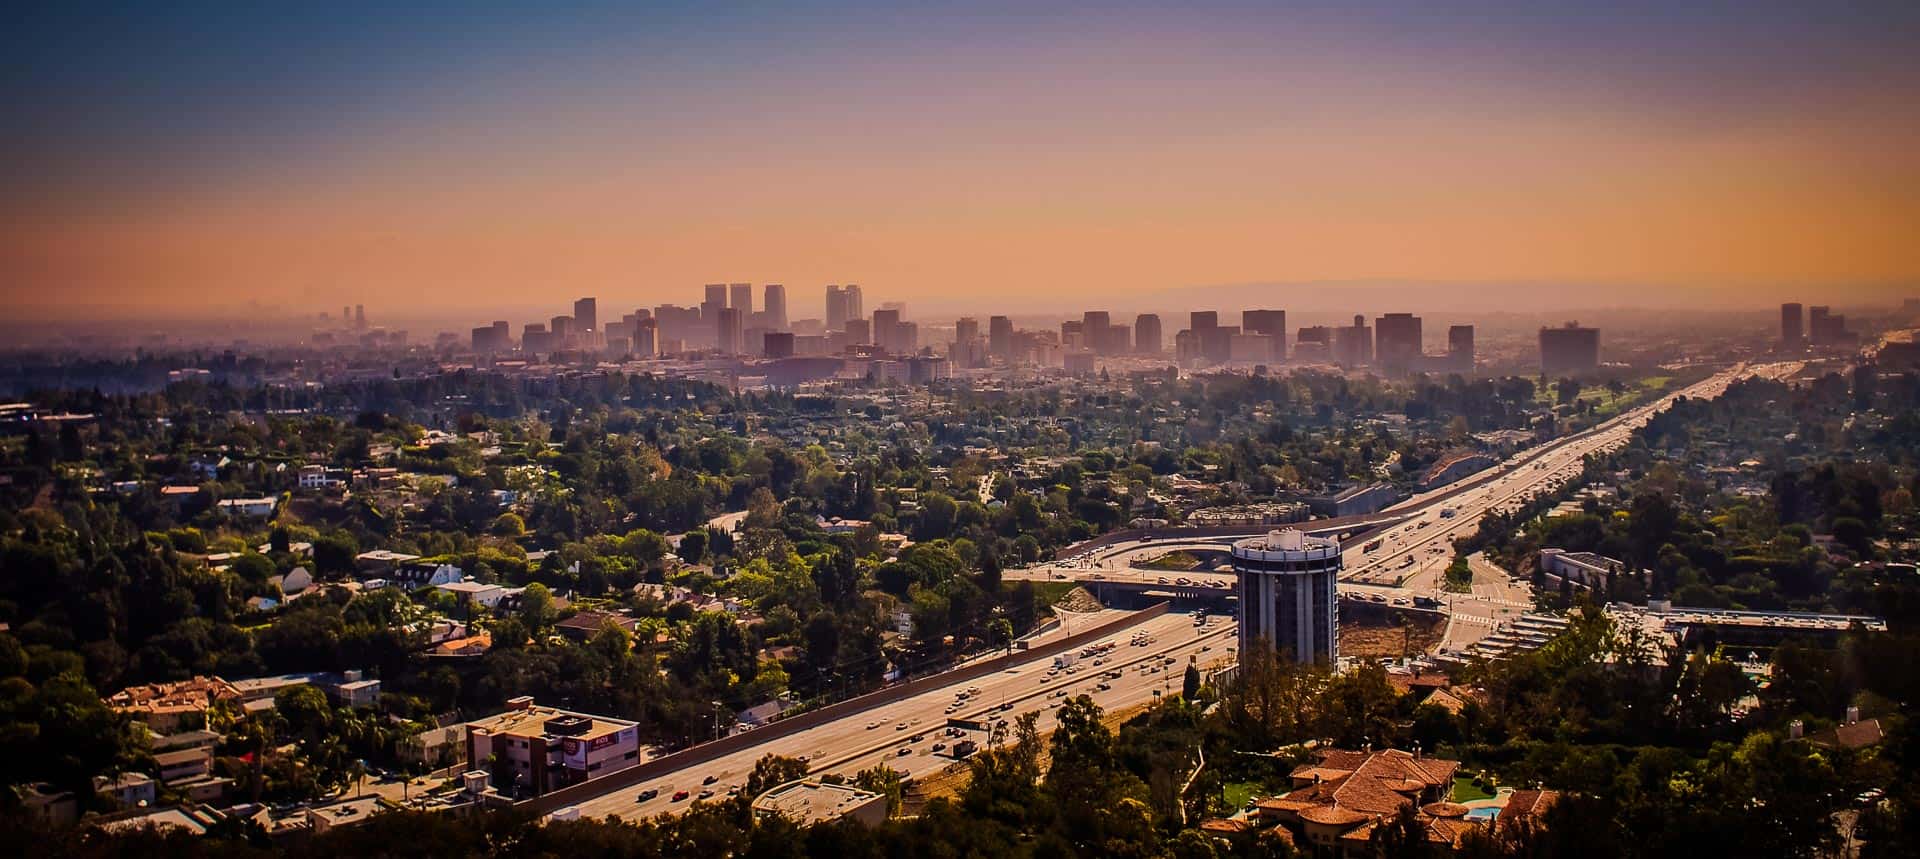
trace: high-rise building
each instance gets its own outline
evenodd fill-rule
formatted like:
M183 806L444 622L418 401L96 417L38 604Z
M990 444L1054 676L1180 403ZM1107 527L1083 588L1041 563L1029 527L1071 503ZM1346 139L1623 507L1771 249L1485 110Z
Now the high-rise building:
M704 298L700 306L701 319L710 325L717 324L719 317L719 311L727 307L727 284L707 284L704 289Z
M865 318L863 293L861 287L855 284L846 284L844 291L847 319Z
M1374 353L1374 338L1372 329L1366 324L1364 316L1356 313L1352 325L1334 329L1332 350L1334 359L1337 363L1347 367L1365 366L1373 361Z
M827 285L825 292L825 323L828 331L840 331L845 329L847 321L851 318L847 311L847 303L845 291L839 285Z
M1013 356L1013 326L1009 317L1000 315L990 316L989 325L989 352L992 357L1005 361L1011 361Z
M1397 374L1406 373L1420 361L1423 348L1422 318L1409 313L1389 313L1375 319L1375 363L1388 373Z
M1136 317L1133 331L1134 351L1139 354L1148 355L1159 355L1164 351L1163 336L1160 318L1155 314L1141 314Z
M763 302L767 326L778 331L786 331L789 326L785 288L780 284L768 284L763 287Z
M896 309L879 309L872 315L872 341L884 351L897 354L904 354L898 347L898 330L901 313Z
M356 304L354 307L354 328L364 330L367 326L364 305Z
M631 337L632 344L631 348L634 355L642 357L651 357L657 354L658 336L658 321L649 317L636 320Z
M1448 356L1450 369L1455 372L1470 374L1476 369L1475 332L1473 325L1453 325L1448 328Z
M1189 329L1197 334L1201 331L1218 327L1218 311L1191 311Z
M1272 361L1285 361L1288 353L1286 314L1284 310L1244 310L1242 314L1242 328L1245 333L1265 335L1273 338L1273 350Z
M544 324L538 323L529 323L523 326L523 332L521 340L521 348L524 353L533 354L543 354L553 351L554 347L552 335Z
M574 320L568 316L557 316L550 319L549 329L552 339L552 348L556 350L568 349L573 347L572 341L576 335Z
M1549 376L1576 375L1592 373L1598 368L1599 329L1579 326L1576 322L1569 322L1560 328L1542 327L1539 331L1539 341L1541 372Z
M1783 346L1793 348L1804 344L1805 330L1802 304L1797 303L1782 303L1781 308L1781 341Z
M740 308L726 307L719 310L716 331L717 348L721 353L731 355L742 354L744 346L744 314Z
M979 325L977 319L972 317L961 317L955 321L955 334L952 347L949 351L949 358L954 366L965 368L985 365L985 349L979 333Z
M854 345L866 345L875 343L871 324L869 320L856 318L846 320L844 326L847 342Z
M741 311L741 317L744 321L753 314L752 285L748 283L732 283L730 287L730 297L729 306Z
M590 332L600 334L601 330L597 317L597 300L591 296L575 300L573 307L573 317L577 330L584 335Z
M1339 619L1336 585L1343 564L1337 538L1311 536L1289 528L1234 543L1231 549L1232 564L1236 574L1239 611L1239 653L1244 657L1257 639L1270 644L1278 658L1297 662L1331 664L1338 659L1337 642Z

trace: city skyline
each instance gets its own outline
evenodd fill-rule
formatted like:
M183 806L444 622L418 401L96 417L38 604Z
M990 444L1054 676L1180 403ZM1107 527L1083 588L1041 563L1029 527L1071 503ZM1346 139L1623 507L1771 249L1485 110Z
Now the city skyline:
M1538 310L1629 304L1696 307L1776 303L1817 289L1837 304L1897 300L1920 275L1906 233L1920 207L1913 6L1889 3L1829 11L1782 3L1627 10L1569 7L1532 11L1490 3L1452 14L1213 8L1188 15L1128 8L1100 16L997 9L890 11L846 3L804 16L659 7L587 10L575 18L526 20L483 10L440 18L349 7L320 21L216 9L105 24L50 10L26 18L5 95L24 131L9 141L0 288L11 311L32 319L223 315L248 304L294 311L365 302L412 314L454 302L494 309L567 293L645 307L727 268L740 279L808 289L850 277L932 312L971 313L980 299L1009 312L1067 311L1102 296L1115 313L1176 308L1181 291L1232 289L1270 293L1260 303L1410 307L1407 295L1495 309L1521 297Z

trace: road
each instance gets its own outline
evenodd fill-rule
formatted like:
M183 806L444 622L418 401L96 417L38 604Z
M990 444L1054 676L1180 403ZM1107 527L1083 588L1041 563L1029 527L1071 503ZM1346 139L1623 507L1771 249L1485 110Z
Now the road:
M712 790L716 799L744 783L756 761L766 754L808 758L812 772L850 775L881 763L915 776L929 775L955 763L950 757L932 752L936 742L950 745L960 738L943 735L946 718L1009 718L1030 709L1041 712L1041 730L1050 732L1057 693L1088 694L1109 711L1152 701L1155 690L1178 692L1187 658L1199 657L1202 664L1231 655L1234 625L1222 618L1198 628L1191 614L1166 614L1114 632L1104 640L1118 645L1104 665L1079 664L1073 673L1050 672L1051 660L1037 657L1011 669L964 683L954 683L848 718L765 743L576 804L582 816L633 819L684 810L704 790ZM962 707L950 711L958 692L970 687L978 690ZM1129 642L1136 631L1145 633L1149 643L1135 646ZM693 795L677 801L672 798L681 789ZM1122 672L1118 679L1101 676L1112 669ZM637 798L648 789L658 794L647 800ZM1142 668L1158 665L1159 671L1143 672ZM986 738L976 732L970 736L981 742ZM1112 688L1098 690L1103 681Z
M1382 512L1404 514L1404 519L1343 547L1342 595L1374 601L1410 603L1413 597L1430 597L1443 603L1447 613L1463 615L1461 638L1472 636L1469 628L1484 624L1489 631L1504 619L1531 605L1525 585L1481 586L1480 581L1495 575L1477 567L1474 594L1449 594L1442 587L1445 566L1452 560L1453 540L1473 533L1487 512L1516 510L1539 495L1552 492L1582 474L1586 457L1625 445L1633 432L1679 397L1716 398L1735 380L1749 376L1784 378L1800 372L1802 361L1762 365L1739 365L1607 421L1587 431L1520 452L1498 465L1446 487L1411 496ZM1211 585L1232 584L1232 572L1166 572L1131 567L1131 563L1175 551L1222 552L1235 541L1271 529L1261 528L1243 534L1204 537L1180 536L1106 546L1065 561L1006 571L1005 577L1044 580L1114 580L1178 585L1181 579Z

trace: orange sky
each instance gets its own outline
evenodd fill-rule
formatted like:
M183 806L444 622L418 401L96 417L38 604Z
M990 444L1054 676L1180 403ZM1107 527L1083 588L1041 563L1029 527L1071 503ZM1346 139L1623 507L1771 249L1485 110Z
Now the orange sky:
M0 291L22 316L111 307L135 313L216 308L249 301L306 313L356 302L398 313L447 309L453 319L593 293L612 306L695 301L702 282L786 282L798 316L816 314L820 284L856 281L878 298L977 311L1069 309L1202 284L1344 280L1567 282L1568 303L1593 306L1593 284L1677 284L1677 303L1760 303L1815 288L1828 300L1885 300L1920 291L1920 100L1905 79L1781 100L1746 92L1626 98L1561 80L1530 81L1521 68L1459 68L1439 49L1366 58L1359 47L1323 47L1238 70L1231 56L1196 62L1197 52L1238 46L1229 33L1131 33L995 47L1001 58L914 56L905 47L850 65L809 56L775 58L704 86L671 77L634 81L627 63L562 70L488 95L486 79L438 98L409 91L378 116L350 115L339 130L291 133L269 120L172 161L108 147L102 164L75 157L0 208Z

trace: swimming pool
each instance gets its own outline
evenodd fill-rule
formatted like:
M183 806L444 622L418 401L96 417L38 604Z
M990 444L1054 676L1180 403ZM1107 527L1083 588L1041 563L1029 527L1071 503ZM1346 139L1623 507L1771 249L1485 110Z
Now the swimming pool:
M1489 806L1475 808L1469 809L1466 815L1467 819L1483 822L1490 822L1497 818L1500 811L1499 807Z

